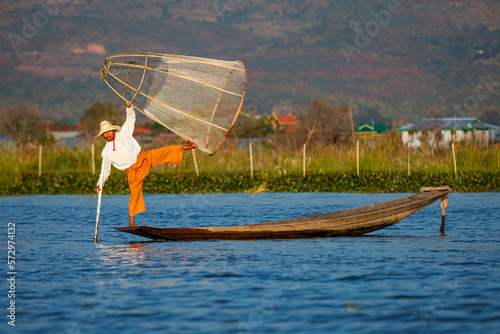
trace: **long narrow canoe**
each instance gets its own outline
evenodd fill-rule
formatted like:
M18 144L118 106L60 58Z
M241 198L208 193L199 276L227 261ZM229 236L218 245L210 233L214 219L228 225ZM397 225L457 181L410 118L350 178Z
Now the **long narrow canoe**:
M159 228L144 226L114 228L120 231L159 241L227 240L276 239L311 238L322 237L357 236L378 230L392 225L411 215L441 198L444 218L444 209L447 203L447 195L453 190L446 186L440 187L423 187L418 194L403 198L366 206L334 212L284 220L257 224L213 227L175 228Z

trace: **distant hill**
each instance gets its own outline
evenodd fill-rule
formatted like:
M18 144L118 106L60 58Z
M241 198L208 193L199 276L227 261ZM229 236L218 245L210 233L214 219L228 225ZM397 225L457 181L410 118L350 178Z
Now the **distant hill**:
M304 102L315 97L324 97L339 103L352 103L356 122L413 122L423 117L444 116L475 116L484 121L500 125L500 5L494 0L471 1L461 0L439 1L349 0L335 1L317 0L301 1L185 0L181 1L83 0L26 0L15 2L0 2L0 32L2 39L0 46L0 108L23 102L37 107L47 119L76 124L83 111L96 100L116 99L113 94L99 79L98 69L106 56L123 52L142 51L169 53L245 61L249 71L248 93L243 107L265 113L275 110L290 110L298 102Z

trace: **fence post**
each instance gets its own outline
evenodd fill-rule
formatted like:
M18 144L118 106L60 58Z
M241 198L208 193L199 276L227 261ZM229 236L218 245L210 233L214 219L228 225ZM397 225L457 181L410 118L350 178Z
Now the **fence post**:
M253 158L252 143L249 143L249 147L250 161L251 178L253 178L254 175L253 170Z
M411 150L410 143L408 140L408 146L407 144L408 148L408 176L409 178L411 174L410 169L410 152Z
M357 167L357 176L359 176L359 140L357 140L356 143L356 151Z
M454 167L455 177L457 174L457 168L456 161L455 150L454 143L452 143L452 151L453 155Z
M93 142L91 145L91 159L92 175L95 175L95 145Z
M303 176L305 179L306 175L306 144L304 144L303 147Z
M41 177L42 171L42 145L39 145L39 173L38 173L40 178Z
M199 176L199 171L196 157L195 150L196 149L193 149L191 150L193 157L195 169L197 176Z

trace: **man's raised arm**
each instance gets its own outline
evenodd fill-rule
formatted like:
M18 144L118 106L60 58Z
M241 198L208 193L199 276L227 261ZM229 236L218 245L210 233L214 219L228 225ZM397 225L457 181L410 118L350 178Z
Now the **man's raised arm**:
M126 119L124 124L123 125L121 130L123 130L127 132L131 135L133 134L135 125L136 117L135 110L131 107L131 102L127 101L125 103L127 108L126 111Z

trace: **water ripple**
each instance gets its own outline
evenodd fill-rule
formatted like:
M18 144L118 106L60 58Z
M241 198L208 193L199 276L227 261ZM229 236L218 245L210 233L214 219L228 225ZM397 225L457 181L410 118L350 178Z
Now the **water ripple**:
M23 333L262 333L329 333L333 332L380 333L406 333L497 332L500 319L499 285L500 243L498 224L500 194L452 193L449 197L445 237L439 234L441 211L437 202L392 227L358 238L240 241L179 242L175 243L142 241L140 237L117 232L112 227L125 226L128 196L104 196L101 214L100 244L93 244L96 196L28 196L0 198L5 217L16 222L17 282L16 290L17 322ZM203 226L254 223L328 212L399 198L406 194L313 194L146 195L147 211L136 218L138 223L162 227ZM0 327L3 332L7 326L5 318Z

